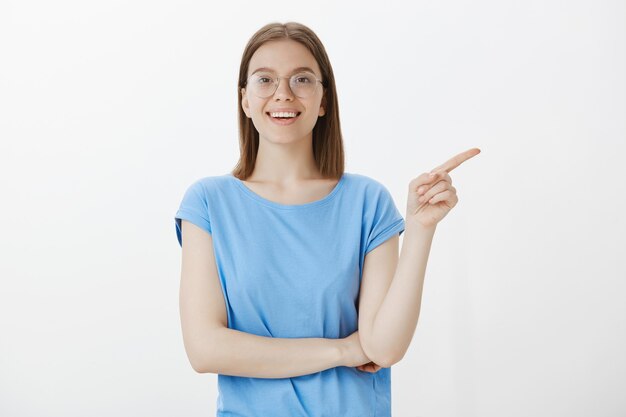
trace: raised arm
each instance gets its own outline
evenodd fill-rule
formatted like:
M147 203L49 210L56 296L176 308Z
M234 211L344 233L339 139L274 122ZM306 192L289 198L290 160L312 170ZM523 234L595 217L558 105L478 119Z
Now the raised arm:
M212 237L209 233L189 221L182 220L182 235L183 239L180 293L180 314L185 349L189 360L194 370L199 373L212 373L237 376L268 378L282 378L306 375L346 364L346 339L308 338L275 338L256 335L228 328L226 308L214 256Z

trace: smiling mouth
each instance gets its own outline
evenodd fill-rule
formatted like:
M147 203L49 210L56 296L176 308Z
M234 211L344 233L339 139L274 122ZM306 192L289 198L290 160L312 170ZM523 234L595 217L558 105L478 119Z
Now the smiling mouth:
M297 112L295 117L272 117L270 113L271 112L266 112L266 113L270 118L278 120L288 120L295 119L301 115L301 112Z

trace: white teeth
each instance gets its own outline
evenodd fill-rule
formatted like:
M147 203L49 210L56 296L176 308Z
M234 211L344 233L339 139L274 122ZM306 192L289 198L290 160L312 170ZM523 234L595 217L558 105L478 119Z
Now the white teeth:
M275 112L269 114L273 117L290 117L292 118L297 116L297 113L291 112Z

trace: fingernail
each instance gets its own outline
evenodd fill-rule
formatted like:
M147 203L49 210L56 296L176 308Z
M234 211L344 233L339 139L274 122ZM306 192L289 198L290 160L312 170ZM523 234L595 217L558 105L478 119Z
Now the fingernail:
M435 177L436 176L436 172L432 172L428 175L431 177Z

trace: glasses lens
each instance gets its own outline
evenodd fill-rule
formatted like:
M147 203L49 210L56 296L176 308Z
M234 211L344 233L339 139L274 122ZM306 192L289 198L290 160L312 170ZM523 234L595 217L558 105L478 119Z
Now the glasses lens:
M316 77L312 74L308 72L304 72L293 75L290 80L290 86L295 95L299 97L304 98L311 96L314 92L316 87L317 81Z
M264 98L268 97L274 93L275 87L275 80L271 74L256 73L249 78L248 84L250 91L255 95L259 97Z
M261 98L267 98L275 93L278 83L277 77L270 73L255 73L250 78L248 82L248 87L253 94ZM312 95L315 90L317 82L315 75L309 72L303 72L291 75L289 82L292 92L297 96L301 98L306 98Z

